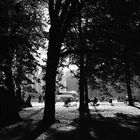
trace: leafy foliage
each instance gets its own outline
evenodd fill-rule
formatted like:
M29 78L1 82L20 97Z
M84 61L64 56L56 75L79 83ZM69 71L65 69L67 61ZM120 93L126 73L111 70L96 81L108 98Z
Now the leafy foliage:
M4 44L3 48L8 47L6 48L11 49L7 51L9 52L13 60L13 67L12 65L14 79L15 81L16 87L25 85L29 84L33 84L33 82L30 75L34 75L33 71L34 72L38 70L39 64L36 58L36 57L40 57L38 51L39 47L44 47L45 39L44 40L43 27L46 25L43 25L43 12L41 11L41 7L38 2L39 1L30 1L24 0L16 3L12 5L10 13L10 20L9 27L7 27L9 30L8 35L10 39L10 44L8 44L8 46ZM2 53L2 57L0 57L3 61L3 66L7 66L6 65L4 60L7 59L5 54L3 55ZM3 68L1 66L1 71L4 72ZM2 27L1 25L2 29L5 29ZM5 35L4 33L3 36Z

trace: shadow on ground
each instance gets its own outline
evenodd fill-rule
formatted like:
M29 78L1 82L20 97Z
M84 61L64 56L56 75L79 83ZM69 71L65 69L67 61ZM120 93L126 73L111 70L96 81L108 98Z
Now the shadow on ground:
M72 124L71 122L71 127L68 128L73 130L67 131L67 127L60 130L52 129L50 129L53 135L53 139L69 140L67 139L76 140L84 139L87 140L123 140L127 139L127 140L131 139L132 140L136 140L140 138L140 116L135 117L133 116L118 113L117 112L116 117L112 118L107 117L105 118L100 114L94 114L91 118L81 122L77 119L76 118ZM72 128L76 127L75 128L75 129Z
M33 135L29 137L23 137L27 139L28 138L31 140L60 140L78 140L82 139L89 140L122 140L127 139L127 140L131 139L132 140L136 140L140 138L140 116L126 115L127 114L117 113L116 112L115 117L105 117L101 115L100 111L97 110L97 109L92 112L91 117L87 119L84 121L80 122L78 118L74 120L73 121L73 122L68 125L59 127L60 128L49 128L46 132L42 133L41 129L39 127L32 133L28 133Z
M22 117L22 120L16 123L8 125L0 129L0 140L17 140L22 139L26 137L29 137L33 132L33 136L35 136L35 130L36 132L39 127L40 129L40 121L36 120L38 119L31 118L41 113L41 111L45 108L42 108L35 111L32 111L32 109L30 110L26 110L26 113L30 115L27 116L26 114L26 117ZM36 137L41 133L41 132L37 135L37 132L36 134L37 136ZM25 138L24 140L26 140Z
M37 123L33 129L33 120L29 119L25 120L27 121L26 126L23 131L22 135L18 134L21 136L13 140L62 140L82 140L80 139L87 140L127 140L131 139L132 140L136 140L140 138L140 116L124 114L122 113L116 113L114 117L105 117L101 115L102 111L95 108L91 113L91 117L86 119L83 121L79 121L79 119L77 118L73 120L74 121L67 125L61 125L62 121L57 122L59 127L55 128L56 127L50 127L49 129L44 132L43 131L41 126L41 122L37 122ZM17 133L15 128L13 133ZM17 127L18 130L21 127ZM6 139L1 139L4 140Z

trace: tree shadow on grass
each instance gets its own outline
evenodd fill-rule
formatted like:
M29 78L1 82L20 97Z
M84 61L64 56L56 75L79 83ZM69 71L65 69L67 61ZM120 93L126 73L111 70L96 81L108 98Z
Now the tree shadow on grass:
M140 138L140 116L135 116L126 114L118 113L115 114L115 117L105 117L101 115L100 111L97 112L97 110L95 110L96 114L92 114L90 118L85 119L84 121L80 121L78 118L73 121L70 125L57 129L50 128L49 130L51 133L52 137L51 139L55 140L59 139L64 140L78 140L82 139L89 140L122 140L127 139L127 140L131 139L132 140L136 140ZM48 140L47 138L43 140Z
M25 129L24 134L22 135L23 136L18 139L19 140L34 140L42 133L43 133L42 125L42 121L39 121L36 125L34 129L33 126L31 122L29 122Z
M38 130L40 122L38 122L35 124L33 124L33 120L31 119L27 120L26 119L26 123L25 126L20 125L16 127L15 127L11 130L6 130L10 132L6 132L6 134L2 134L1 132L0 136L0 140L2 139L3 140L8 140L6 139L12 140L16 139L17 140L26 140L26 138L28 138L30 136L34 136L34 138L37 134L40 135L37 133L36 134L32 132L40 132Z
M26 116L26 119L30 119L31 117L36 115L40 113L38 112L41 112L44 108L44 107L36 111L34 111L34 113L29 114L31 115ZM27 111L30 112L30 111L31 110Z
M43 131L42 127L41 122L37 122L34 128L33 127L33 120L31 119L25 120L27 121L26 126L24 129L24 132L21 137L18 138L18 140L60 140L79 140L83 139L88 140L122 140L127 139L136 140L140 138L140 116L136 116L127 114L120 113L116 113L114 117L105 117L101 114L105 110L99 110L95 109L92 113L90 118L86 118L84 121L80 121L78 118L74 119L72 123L65 125L61 124L61 121L56 122L56 124L57 122L59 127L50 127L47 131ZM13 133L16 133L16 129L14 131Z
M34 116L39 114L44 108L42 108L38 110L33 112L34 113L30 113L30 115L26 116L26 118L21 116L22 120L23 121L16 122L18 123L11 124L2 128L1 130L0 128L0 140L3 139L1 140L10 139L10 140L14 139L21 140L19 139L23 140L27 140L25 139L30 136L37 137L37 134L38 136L41 132L41 128L40 124L41 124L40 120L33 119L32 117L34 117Z

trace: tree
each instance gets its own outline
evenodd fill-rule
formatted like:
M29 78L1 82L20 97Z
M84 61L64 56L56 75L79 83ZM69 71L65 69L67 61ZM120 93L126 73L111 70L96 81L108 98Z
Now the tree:
M1 87L3 92L1 92L1 116L0 116L2 121L3 118L3 123L6 122L6 123L19 120L18 108L17 104L16 95L17 93L17 97L21 98L21 88L23 81L27 84L32 81L27 78L28 74L32 74L32 72L37 69L36 68L38 65L37 61L34 57L35 54L38 55L37 50L39 46L42 46L41 41L43 41L41 29L42 29L42 24L40 24L40 16L38 12L37 3L32 3L29 0L27 4L26 2L28 1L24 0L22 1L15 2L13 1L12 0L10 4L8 1L3 1L0 3L2 8L4 7L6 15L2 15L0 18L7 22L6 25L2 23L0 27L2 28L0 28L2 32L1 37L0 36L1 41L4 41L2 48L6 48L7 49L2 49L3 51L0 55L1 62L2 62L0 66L1 77ZM9 12L8 17L6 13L6 12ZM18 92L15 93L16 89ZM41 36L42 40L40 38Z
M125 80L128 94L129 100L129 105L133 106L132 96L131 93L131 81L132 77L131 76L131 72L132 60L135 55L139 50L138 46L139 42L139 36L140 32L139 30L139 26L137 23L140 19L136 17L139 15L139 11L140 3L137 1L128 1L124 0L122 1L118 0L118 1L115 0L114 3L108 1L109 12L113 19L112 21L118 26L115 27L117 27L113 32L114 39L119 41L120 43L124 45L124 50L123 54L125 59ZM132 48L133 45L133 50Z
M45 85L46 83L45 100L45 107L43 119L43 124L44 128L47 128L54 123L55 119L55 86L56 72L59 60L59 56L62 42L63 42L67 30L70 26L72 18L75 16L76 10L78 3L78 1L76 0L68 0L70 1L64 0L66 1L59 0L53 1L55 0L49 0L48 6L49 5L50 24L51 26L49 32L49 43L47 55L47 63L46 74L46 78Z
M135 55L138 50L137 43L138 45L138 39L137 35L139 34L139 29L137 25L136 24L139 20L135 16L139 15L138 10L139 4L138 2L130 1L122 1L116 0L115 2L107 1L107 3L104 1L100 1L90 2L93 4L89 7L94 7L89 10L88 14L90 23L88 27L88 31L90 31L86 34L86 38L88 35L88 40L91 45L89 46L93 46L95 58L98 62L91 62L93 66L91 71L93 71L93 79L98 76L101 79L105 80L105 78L110 79L109 77L113 76L113 72L114 74L119 76L120 72L116 68L116 72L113 70L116 66L117 68L119 63L121 65L118 67L122 69L120 77L124 76L123 77L123 80L126 85L129 97L129 105L133 105L131 93L131 82L132 76L134 73L132 74L132 68L135 60L134 59ZM136 47L132 52L132 47L131 49L132 44ZM116 64L115 60L116 59L120 62ZM97 72L97 68L100 68L98 69L98 74ZM110 7L107 6L108 3ZM112 63L115 62L115 65ZM134 12L136 15L134 16Z
M1 22L2 20L0 27L1 33L0 38L0 42L3 43L0 49L4 51L0 51L0 57L2 64L0 68L2 75L1 80L3 84L0 87L1 95L0 93L1 98L0 103L0 120L1 125L3 125L7 123L11 123L20 120L20 116L19 116L16 104L16 100L15 96L14 85L12 77L12 68L13 50L14 46L13 45L13 41L12 43L13 36L11 36L11 28L12 18L11 16L14 5L14 2L12 1L1 1L0 4L0 8L2 11L0 12L3 12L0 17ZM3 49L4 48L6 49Z

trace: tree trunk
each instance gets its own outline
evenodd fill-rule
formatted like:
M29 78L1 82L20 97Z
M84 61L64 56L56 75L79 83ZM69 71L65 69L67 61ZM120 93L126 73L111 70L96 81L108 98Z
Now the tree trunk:
M85 99L84 96L85 98L84 93L84 58L83 54L80 54L80 76L79 85L80 97L79 112L80 120L83 120L84 119L85 107L85 101L84 103Z
M56 77L56 73L59 61L59 54L61 46L61 42L60 42L56 40L58 36L56 36L51 32L55 32L54 30L52 31L51 29L50 34L50 38L48 50L47 56L47 60L46 77L46 81L45 79L46 83L45 96L45 106L43 120L43 128L46 129L50 127L55 121L55 87Z
M21 111L25 106L25 102L22 96L21 84L22 82L21 75L20 75L22 72L22 68L23 67L19 66L17 68L17 76L14 80L16 85L16 95L18 110Z
M87 82L88 78L88 72L87 74L88 68L88 62L89 58L88 60L88 54L86 54L85 57L85 65L84 69L85 73L84 72L85 76L85 81L84 79L85 83L84 81L85 85L84 83L85 87L85 107L87 112L86 112L89 118L90 116L90 112L88 102L89 104L88 90L88 80ZM86 44L86 43L85 42L85 44Z
M130 70L129 63L129 59L128 61L129 55L126 59L125 65L126 63L125 68L125 79L126 85L128 96L128 101L130 106L134 106L132 96L131 87L131 83L130 85L131 81Z
M90 115L89 107L88 104L89 100L88 95L88 86L86 76L85 78L85 109L87 110L85 110L88 116Z
M56 72L58 66L60 50L61 48L61 43L63 42L66 32L70 25L72 19L76 11L75 12L77 3L78 5L77 1L72 1L72 3L69 1L68 1L62 5L63 9L62 7L61 9L61 4L63 4L59 1L54 2L54 1L49 0L49 11L51 27L49 33L49 44L47 56L47 60L46 77L46 82L45 101L45 107L43 119L43 125L44 129L48 128L49 127L54 123L55 119L55 90ZM56 3L56 8L55 6ZM69 10L67 9L70 8Z
M5 69L5 73L6 77L5 81L6 89L2 88L4 89L0 89L2 90L1 97L1 106L0 104L1 108L1 114L0 119L3 125L16 122L17 121L21 120L21 119L18 113L17 104L14 88L13 80L12 75L11 64L10 59L8 63L7 61L8 68L7 66L7 69Z
M18 111L21 111L24 104L24 100L22 99L21 92L21 88L22 87L18 86L16 91L16 95L17 105Z
M81 7L79 8L78 23L79 37L79 49L81 50L80 57L80 74L79 85L80 97L79 112L79 116L81 121L84 119L85 115L85 101L84 88L85 84L84 86L84 76L85 78L84 71L84 54L82 50L84 49L83 42L82 28L81 26L82 22L81 17Z
M130 106L134 106L134 103L133 102L131 89L130 83L129 80L126 84L128 96L128 101Z

